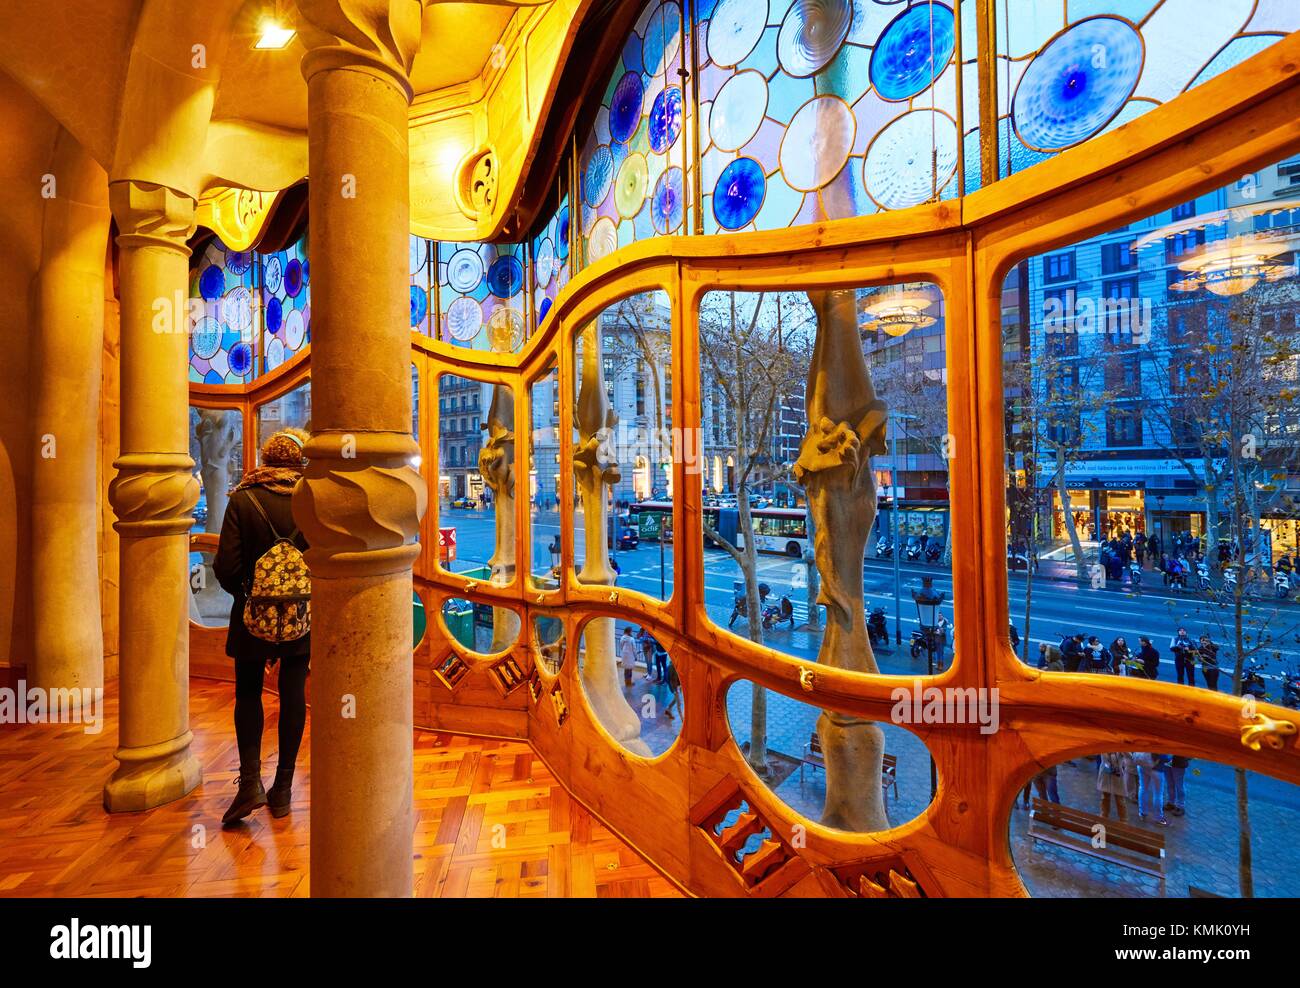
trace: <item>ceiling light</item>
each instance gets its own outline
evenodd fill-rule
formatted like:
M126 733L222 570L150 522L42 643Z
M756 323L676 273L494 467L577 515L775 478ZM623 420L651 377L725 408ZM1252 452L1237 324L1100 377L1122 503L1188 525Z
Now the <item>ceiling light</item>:
M294 29L283 27L277 22L268 20L262 24L260 34L254 46L258 50L282 50L288 46L297 33Z

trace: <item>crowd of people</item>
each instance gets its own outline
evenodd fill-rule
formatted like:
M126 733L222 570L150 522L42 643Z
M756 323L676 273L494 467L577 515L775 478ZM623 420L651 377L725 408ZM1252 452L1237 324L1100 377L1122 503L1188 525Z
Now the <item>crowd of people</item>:
M1106 819L1113 813L1120 822L1128 821L1128 803L1136 803L1138 820L1144 822L1151 820L1160 826L1168 825L1170 816L1186 816L1186 796L1185 779L1190 762L1186 756L1151 752L1109 752L1091 757L1096 769L1096 790L1099 795L1099 815ZM1059 804L1058 766L1053 766L1036 775L1021 793L1021 805L1028 810L1032 791L1042 799Z
M1085 672L1132 676L1154 680L1160 678L1161 654L1149 636L1139 636L1136 651L1131 647L1124 636L1117 636L1107 647L1096 635L1086 636L1082 631L1064 638L1058 647L1045 642L1039 644L1038 668L1050 671ZM1217 690L1220 673L1219 658L1220 647L1207 632L1194 641L1184 627L1179 627L1166 648L1173 662L1175 679L1178 684L1194 686L1196 670L1199 665L1206 689Z
M618 643L618 654L626 688L632 688L638 658L644 665L643 681L650 684L663 684L672 698L661 714L669 720L673 719L673 709L679 708L681 683L679 675L666 650L647 629L641 628L634 635L632 625L623 627Z

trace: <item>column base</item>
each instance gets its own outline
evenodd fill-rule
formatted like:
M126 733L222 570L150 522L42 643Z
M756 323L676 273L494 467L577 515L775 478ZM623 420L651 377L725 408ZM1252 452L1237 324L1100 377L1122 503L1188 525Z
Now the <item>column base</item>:
M166 743L145 748L122 748L115 754L120 764L104 788L104 807L109 813L145 811L183 797L195 789L202 782L202 767L190 749L191 731L182 737Z

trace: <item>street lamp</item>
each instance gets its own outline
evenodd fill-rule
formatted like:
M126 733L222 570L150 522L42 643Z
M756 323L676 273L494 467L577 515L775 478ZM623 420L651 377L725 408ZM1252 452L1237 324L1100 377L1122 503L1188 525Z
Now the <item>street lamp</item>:
M934 590L932 577L923 576L921 590L912 589L911 593L917 610L918 621L927 652L927 669L929 677L934 675L934 659L939 608L946 598L945 592ZM937 771L933 756L930 760L931 774L931 789L932 799L937 790Z

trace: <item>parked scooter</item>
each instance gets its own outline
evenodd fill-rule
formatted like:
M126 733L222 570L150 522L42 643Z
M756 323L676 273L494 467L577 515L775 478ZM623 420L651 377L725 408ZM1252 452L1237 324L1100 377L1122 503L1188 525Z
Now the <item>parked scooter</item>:
M1129 582L1132 589L1136 591L1140 592L1142 585L1142 566L1135 560L1129 562L1128 568Z
M877 558L891 559L893 555L894 547L892 539L888 536L881 536L876 543L876 554Z
M870 643L873 647L889 643L889 634L884 606L879 606L872 609L867 621L867 627Z
M1211 585L1208 565L1203 558L1197 562L1197 580L1199 590L1204 591L1210 589Z
M772 605L764 608L762 624L765 630L772 630L776 625L788 622L792 631L795 625L792 603L787 595L782 595L778 605Z
M908 561L914 562L920 560L924 549L924 544L921 538L914 536L910 536L905 547L905 554Z
M1275 594L1278 599L1286 599L1289 595L1291 589L1290 578L1286 572L1280 569L1275 569L1273 577L1273 583Z
M925 561L928 563L938 563L943 553L943 547L941 543L938 539L930 539L927 543L925 549Z
M1300 672L1287 672L1283 674L1282 687L1282 705L1290 709L1300 709Z
M1243 670L1242 677L1242 696L1248 695L1260 700L1267 700L1267 688L1263 677L1254 663L1248 663Z

